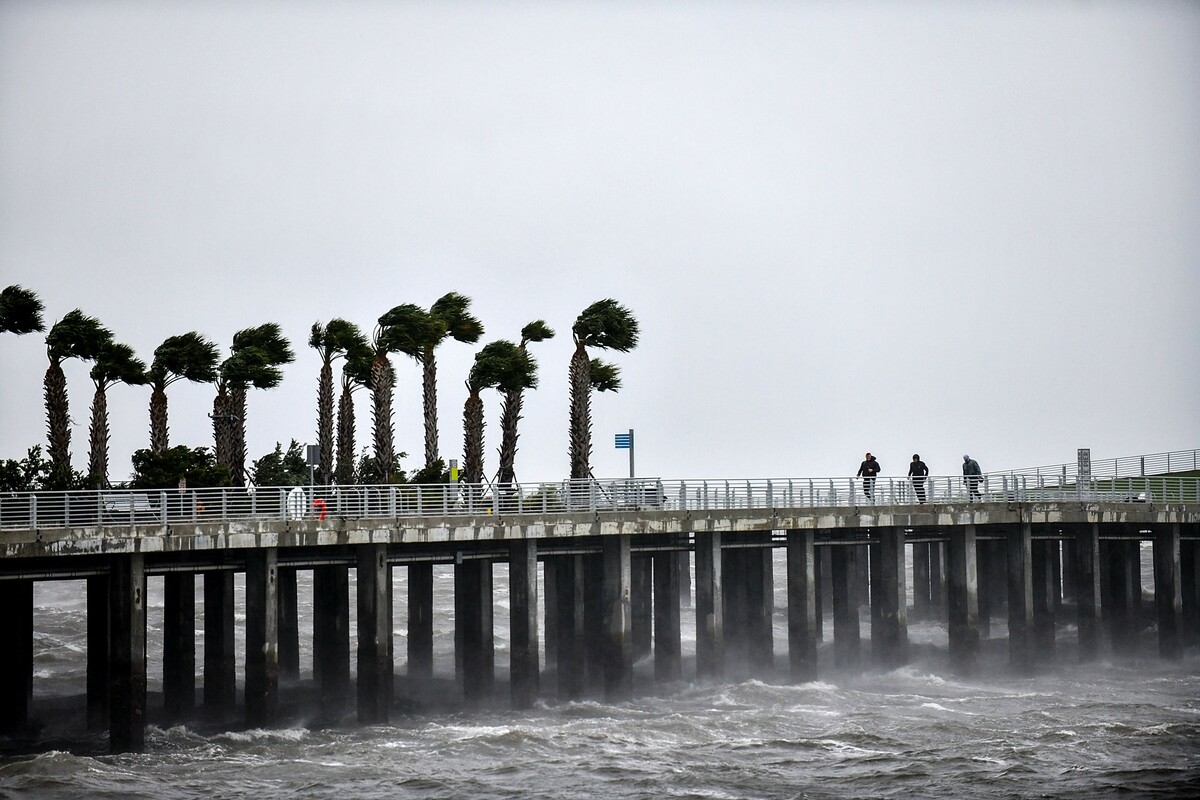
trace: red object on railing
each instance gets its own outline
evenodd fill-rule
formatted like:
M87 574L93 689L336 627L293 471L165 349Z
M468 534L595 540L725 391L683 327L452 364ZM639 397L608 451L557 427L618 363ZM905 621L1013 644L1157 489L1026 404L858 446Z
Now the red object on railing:
M327 504L325 500L319 498L313 500L313 507L316 519L319 521L325 520L327 512Z

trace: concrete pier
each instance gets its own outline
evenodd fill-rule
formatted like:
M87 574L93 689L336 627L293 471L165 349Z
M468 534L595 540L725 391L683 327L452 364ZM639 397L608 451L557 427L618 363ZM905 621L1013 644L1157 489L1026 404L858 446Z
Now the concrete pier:
M1079 658L1140 652L1153 634L1163 657L1175 658L1200 639L1200 504L1090 508L1078 503L1036 506L994 503L964 508L929 505L917 511L883 507L800 514L778 509L731 512L624 511L614 515L550 513L454 523L446 519L373 521L355 529L342 517L322 527L293 519L283 532L224 524L187 530L130 526L105 554L94 553L94 537L76 554L69 536L53 543L13 535L0 565L0 633L8 639L10 657L0 666L0 729L10 736L37 727L33 666L36 580L87 580L88 658L87 716L94 729L107 728L114 753L144 749L146 720L171 724L195 716L197 624L204 639L202 695L207 724L260 727L280 724L294 697L316 694L323 722L341 721L356 697L358 721L373 725L395 720L397 689L410 702L476 708L500 702L527 709L545 698L622 700L632 696L635 674L662 682L740 680L746 676L811 682L832 662L835 678L865 670L891 669L908 659L908 614L949 619L949 661L966 674L978 672L985 604L994 615L1007 606L1011 669L1028 675L1054 656L1065 593L1078 608ZM455 674L434 674L434 570L439 578L454 572ZM162 699L148 708L146 646L146 579L163 581ZM509 699L496 695L493 565L507 562L510 629ZM775 558L786 576L787 672L774 671ZM407 577L407 656L402 670L393 649L394 569ZM695 672L681 649L690 636L681 615L685 584L695 587ZM292 649L291 622L312 625L313 678L305 687L299 637ZM300 619L294 600L298 572L312 569L313 619ZM245 617L244 698L239 715L234 646L237 617ZM862 663L861 600L869 601L871 664ZM357 654L350 653L350 569L355 569ZM1145 544L1153 544L1153 582L1142 587L1139 564ZM1138 616L1141 591L1154 593L1155 614ZM833 646L821 648L823 611L832 618ZM913 606L907 606L907 553L912 551ZM196 614L196 575L203 582L203 615ZM539 661L544 651L552 676L543 681ZM233 588L244 579L244 602Z

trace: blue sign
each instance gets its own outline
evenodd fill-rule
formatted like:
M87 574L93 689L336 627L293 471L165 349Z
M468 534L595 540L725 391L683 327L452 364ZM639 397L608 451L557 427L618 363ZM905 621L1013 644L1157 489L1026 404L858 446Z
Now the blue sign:
M623 434L619 433L615 435L615 449L630 449L632 446L632 439L631 434L627 433Z

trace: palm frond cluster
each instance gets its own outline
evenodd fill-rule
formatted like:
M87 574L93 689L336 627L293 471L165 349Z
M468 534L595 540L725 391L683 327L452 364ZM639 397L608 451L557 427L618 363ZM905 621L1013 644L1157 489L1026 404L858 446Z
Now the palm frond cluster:
M283 366L296 360L290 342L276 322L236 331L227 357L222 360L218 346L197 331L168 337L157 347L149 367L95 318L75 309L53 324L45 338L49 364L43 384L47 424L48 488L108 485L109 437L107 391L116 384L149 386L150 449L139 453L134 463L147 463L156 455L170 461L167 388L180 380L213 385L216 391L211 414L216 472L235 485L246 484L247 390L276 388L283 380ZM395 447L392 406L396 375L390 356L405 354L421 367L424 432L424 465L416 475L431 480L445 473L438 440L436 350L446 339L474 345L483 338L484 324L470 312L471 299L451 291L426 308L411 303L398 305L380 315L369 336L352 322L339 318L312 324L307 343L321 358L317 386L317 476L321 483L394 482L403 480ZM519 342L500 339L480 347L466 380L468 394L463 413L463 481L485 483L483 391L494 389L502 396L498 484L515 483L515 461L524 392L538 387L537 366L528 346L556 335L544 320L535 320L522 328ZM616 391L621 387L619 367L590 356L589 348L627 352L637 346L640 328L631 311L609 298L588 306L571 327L575 346L569 369L570 393L569 459L572 479L590 475L591 436L590 403L592 391ZM89 362L94 385L88 474L80 477L71 467L69 402L62 364L70 358ZM0 293L0 331L22 335L45 330L42 303L33 291L11 285ZM354 392L365 386L371 394L373 454L355 461ZM335 387L335 364L342 368Z

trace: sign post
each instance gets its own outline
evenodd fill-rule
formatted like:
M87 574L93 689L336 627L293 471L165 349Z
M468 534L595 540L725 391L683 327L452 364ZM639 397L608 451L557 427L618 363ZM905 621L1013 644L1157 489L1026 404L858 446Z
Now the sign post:
M629 429L627 434L615 434L615 449L629 449L629 476L632 480L635 474L634 467L634 429Z

